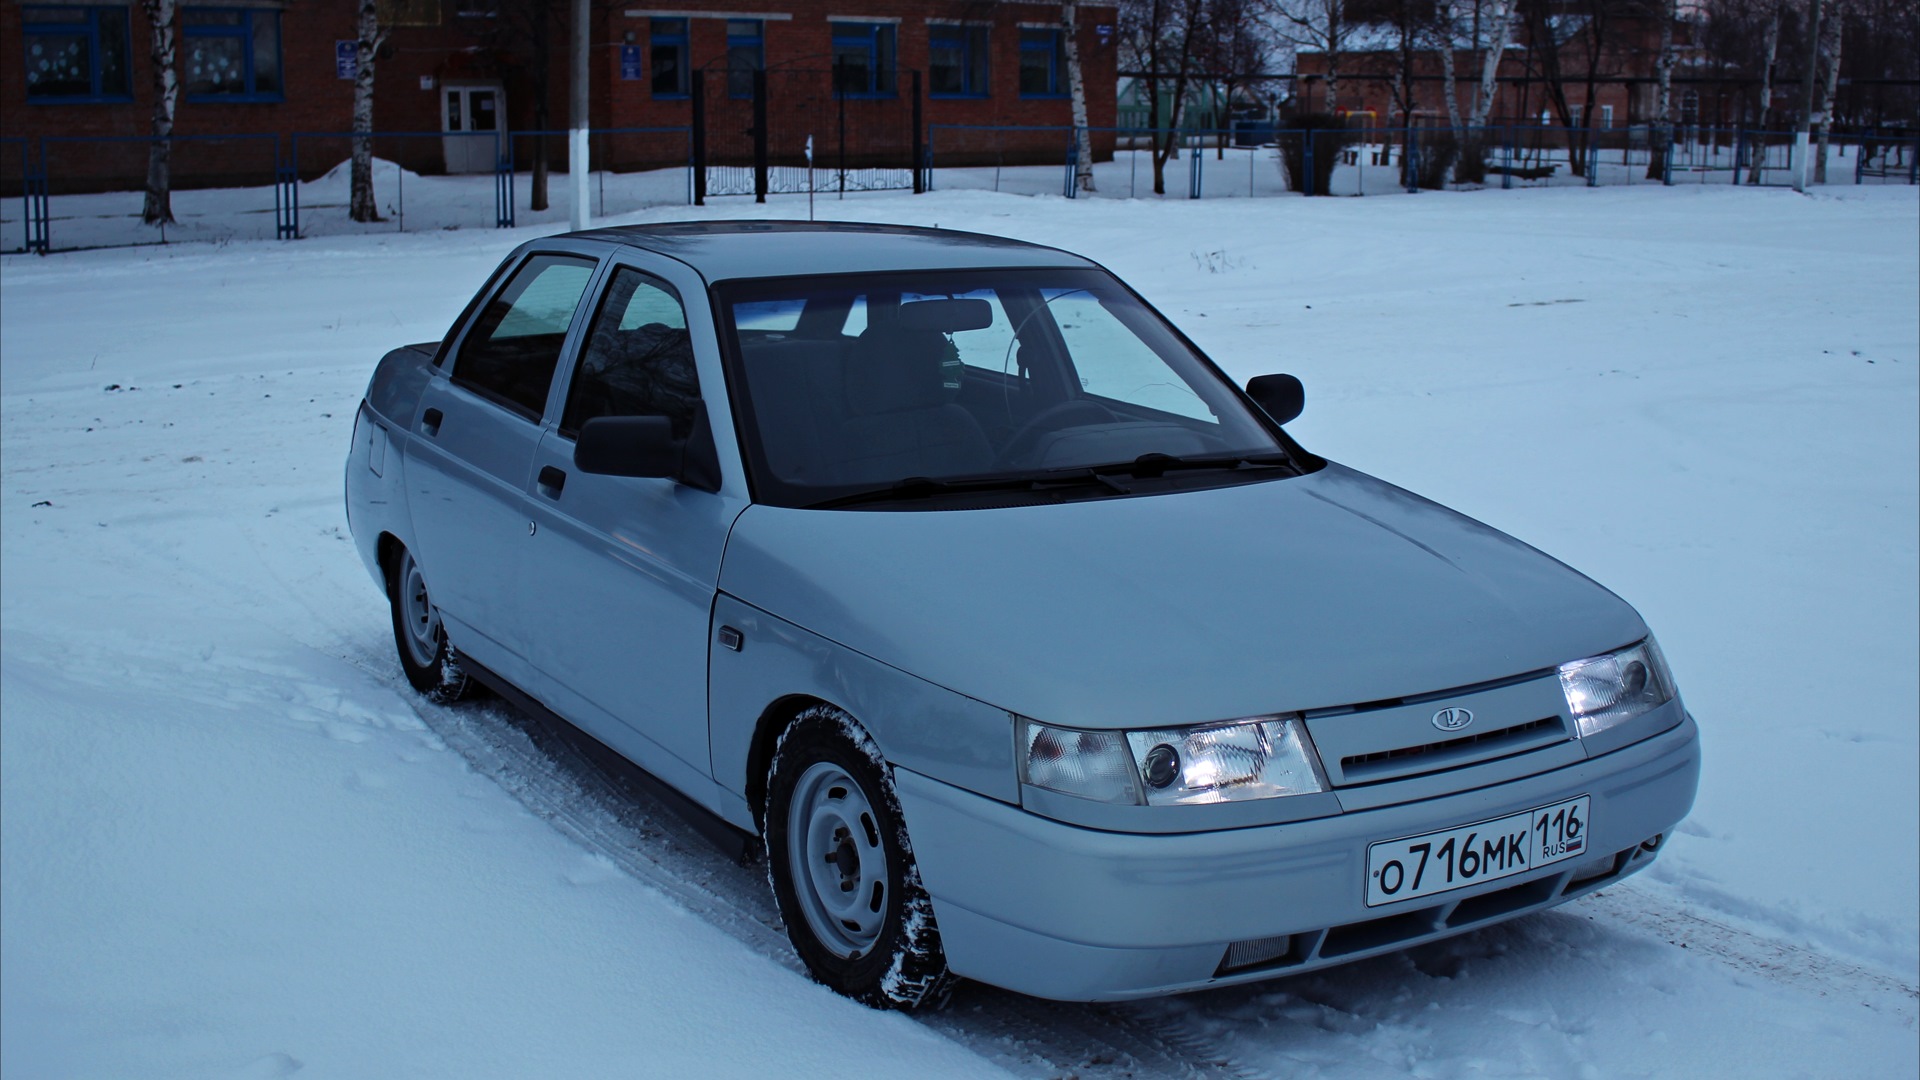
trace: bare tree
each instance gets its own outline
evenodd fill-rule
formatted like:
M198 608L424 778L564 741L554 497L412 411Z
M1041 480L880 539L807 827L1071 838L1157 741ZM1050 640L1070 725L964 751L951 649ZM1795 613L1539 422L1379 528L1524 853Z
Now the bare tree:
M535 131L549 131L552 122L550 101L553 84L552 43L556 20L565 18L565 5L552 0L498 0L491 9L493 18L463 21L485 48L526 74L526 86L533 103L532 124ZM547 135L533 137L528 207L535 212L549 209L550 154ZM501 139L511 137L503 129Z
M153 79L154 99L142 221L150 226L174 223L170 203L170 152L178 90L177 41L177 0L140 0L151 31L150 55Z
M1201 26L1203 0L1127 0L1120 11L1122 43L1129 61L1139 70L1149 98L1149 125L1152 135L1151 162L1155 194L1165 194L1165 164L1177 154L1179 124L1194 71L1196 29ZM1163 109L1162 88L1168 91Z
M389 31L380 18L380 0L357 0L357 46L352 123L353 133L350 174L350 218L357 222L375 222L383 220L378 211L373 189L371 136L373 124L375 65L379 50L386 41Z
M1475 0L1473 39L1475 48L1485 48L1479 85L1469 126L1476 129L1484 127L1488 122L1498 89L1498 71L1510 38L1514 0L1486 0L1491 5L1483 10L1481 0Z
M1843 28L1846 12L1845 0L1828 0L1832 5L1826 12L1819 33L1819 49L1823 72L1820 96L1815 106L1814 119L1818 125L1817 148L1813 157L1814 183L1827 183L1827 161L1839 73L1842 58Z
M1757 127L1764 132L1768 126L1776 62L1778 57L1783 11L1783 3L1771 0L1764 7L1765 27L1762 38L1762 72L1757 101ZM1755 148L1747 180L1749 184L1759 184L1765 156L1764 146Z
M1095 192L1091 141L1087 109L1087 101L1078 41L1078 0L1062 0L1062 33L1071 99L1072 120L1075 128L1076 150L1076 183L1079 191Z
M1267 23L1281 39L1293 45L1295 49L1319 52L1326 58L1326 91L1321 111L1331 114L1337 110L1342 58L1356 24L1348 18L1348 0L1269 0L1271 15Z
M1646 179L1666 181L1670 146L1673 142L1672 101L1672 75L1676 62L1675 27L1679 17L1678 0L1653 0L1660 25L1660 45L1656 62L1657 94L1652 121L1652 138Z
M1202 29L1196 36L1196 61L1214 97L1226 114L1215 119L1218 130L1217 157L1224 158L1232 107L1236 90L1243 89L1265 70L1271 59L1271 42L1255 19L1255 6L1260 0L1205 0L1202 12Z

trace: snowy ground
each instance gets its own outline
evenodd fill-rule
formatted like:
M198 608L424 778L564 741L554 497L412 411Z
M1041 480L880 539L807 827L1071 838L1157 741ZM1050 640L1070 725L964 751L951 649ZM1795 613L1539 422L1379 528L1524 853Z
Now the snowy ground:
M1003 233L1084 251L1126 276L1237 377L1283 369L1305 378L1310 406L1292 429L1312 449L1460 508L1566 559L1635 603L1658 632L1704 734L1706 766L1696 811L1651 872L1570 907L1398 956L1268 984L1123 1007L1056 1006L966 987L948 1012L918 1022L845 1004L796 974L756 872L727 865L571 749L494 707L434 709L410 695L393 662L384 605L344 537L339 475L357 395L384 348L437 337L500 255L536 229L153 248L0 259L0 1073L36 1077L983 1075L1372 1077L1913 1076L1919 1068L1920 888L1920 600L1920 199L1912 188L1835 188L1818 196L1718 187L1432 194L1403 199L1132 203L951 192L848 200L833 214ZM791 217L805 208L792 198L707 211Z

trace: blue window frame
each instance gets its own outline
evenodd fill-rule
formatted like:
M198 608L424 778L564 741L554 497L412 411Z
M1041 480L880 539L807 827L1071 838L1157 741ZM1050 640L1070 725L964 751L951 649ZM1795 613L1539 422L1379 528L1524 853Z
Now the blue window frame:
M745 19L731 19L726 22L727 42L728 85L729 96L735 98L751 98L753 91L753 71L764 69L764 24L761 20Z
M1065 70L1063 37L1060 28L1022 28L1020 32L1019 55L1020 60L1019 87L1021 97L1065 97L1064 74Z
M929 26L928 94L933 97L987 97L990 93L988 58L988 27L935 23Z
M890 97L896 94L897 82L895 67L897 27L889 23L833 22L832 26L836 92L847 97Z
M29 102L70 103L127 101L131 99L129 68L129 21L128 8L50 7L23 7L22 12L26 97Z
M183 92L190 102L275 102L283 100L279 11L267 9L182 8L180 16L181 36L179 64Z
M655 18L650 21L651 92L654 98L683 98L689 95L688 36L688 20L684 18Z

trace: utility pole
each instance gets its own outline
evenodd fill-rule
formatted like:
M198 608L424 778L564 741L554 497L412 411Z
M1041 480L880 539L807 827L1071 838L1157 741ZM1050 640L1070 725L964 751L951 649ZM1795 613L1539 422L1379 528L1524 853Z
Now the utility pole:
M571 193L570 226L575 231L588 228L590 224L589 192L590 188L589 127L590 92L589 39L590 0L573 0L572 71L569 164L569 176Z
M1803 193L1807 190L1810 173L1810 136L1815 100L1815 72L1818 65L1821 12L1821 0L1809 0L1806 34L1807 38L1807 54L1804 64L1803 89L1803 103L1796 135L1795 147L1794 190Z

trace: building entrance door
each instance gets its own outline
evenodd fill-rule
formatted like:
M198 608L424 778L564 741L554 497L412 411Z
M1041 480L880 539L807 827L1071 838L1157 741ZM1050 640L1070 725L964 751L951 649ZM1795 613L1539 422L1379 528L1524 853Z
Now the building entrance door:
M495 167L497 154L504 154L502 120L504 113L504 95L499 84L444 85L442 95L445 168L448 173L492 172Z

